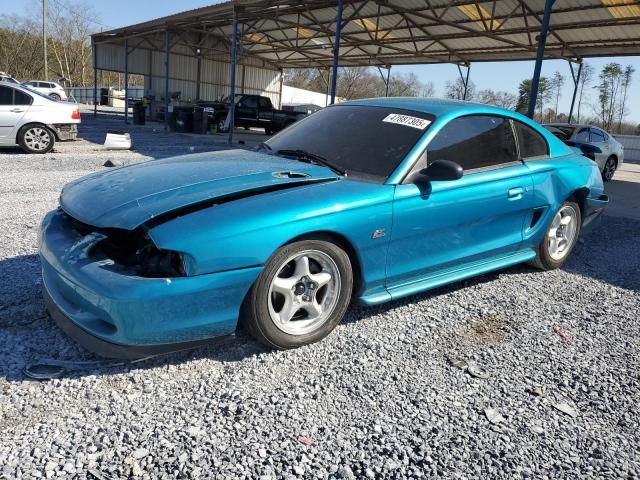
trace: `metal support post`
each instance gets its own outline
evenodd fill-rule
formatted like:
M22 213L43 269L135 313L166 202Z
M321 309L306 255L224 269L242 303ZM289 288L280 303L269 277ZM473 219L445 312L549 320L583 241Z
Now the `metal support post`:
M552 7L556 0L546 0L539 37L533 77L532 79L527 114L531 119L534 116L542 64L546 44L546 40L548 32Z
M342 22L343 6L343 0L338 0L336 23L336 31L334 44L333 57L333 67L332 65L333 73L331 87L331 104L334 104L335 102L337 83L338 71L339 55L341 35Z
M574 84L574 88L572 98L569 115L568 119L568 123L571 123L572 119L576 96L581 76L581 72L583 65L581 59L578 68L577 76L575 75L572 63L569 63Z
M231 54L230 91L230 117L229 130L228 143L232 145L235 123L235 105L236 83L237 52L238 34L238 20L237 9L234 4L233 13L232 36Z

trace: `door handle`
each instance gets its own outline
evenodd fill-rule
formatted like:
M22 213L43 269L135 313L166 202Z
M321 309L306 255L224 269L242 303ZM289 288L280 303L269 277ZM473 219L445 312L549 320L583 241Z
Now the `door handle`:
M522 187L516 187L508 190L508 196L509 200L518 200L523 198L523 193L524 195L525 189Z
M13 108L15 109L11 109L10 112L15 113L21 113L25 111L19 108Z

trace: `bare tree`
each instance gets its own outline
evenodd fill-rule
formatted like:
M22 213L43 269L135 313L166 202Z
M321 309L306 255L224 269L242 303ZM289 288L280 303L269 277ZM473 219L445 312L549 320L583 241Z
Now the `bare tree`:
M517 95L504 91L494 91L490 89L484 89L484 90L479 91L475 99L481 103L492 105L511 110L515 109L518 102L518 98Z
M378 71L364 67L344 67L339 69L337 84L337 96L349 99L384 96L386 92L385 82ZM414 73L398 73L390 75L389 88L389 96L433 96L435 89L432 82L422 83ZM285 84L314 91L325 92L329 79L327 74L317 69L290 69L285 72Z
M421 97L434 97L435 95L435 86L433 82L429 81L426 81L428 82L422 84L422 88L420 94Z
M579 94L577 110L576 121L580 124L580 117L581 107L583 100L585 87L589 86L592 84L594 76L594 69L592 65L584 63L582 67L579 83Z
M461 78L457 78L454 82L447 81L445 85L445 97L453 99L462 100L464 97L464 82ZM470 100L474 99L476 89L475 85L472 81L468 81L466 99L466 100Z

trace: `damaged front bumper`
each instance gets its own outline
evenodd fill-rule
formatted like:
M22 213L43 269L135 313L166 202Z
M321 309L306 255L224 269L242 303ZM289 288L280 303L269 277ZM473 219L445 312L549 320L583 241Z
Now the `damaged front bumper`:
M47 309L63 330L87 348L103 356L122 358L135 358L192 346L211 338L235 332L241 303L250 287L261 271L261 267L249 268L180 278L147 278L116 271L107 261L94 259L88 253L91 246L91 239L81 235L73 229L70 219L60 209L48 214L42 222L40 237L40 252Z
M76 124L54 124L49 127L54 130L55 134L59 141L77 140L78 129Z

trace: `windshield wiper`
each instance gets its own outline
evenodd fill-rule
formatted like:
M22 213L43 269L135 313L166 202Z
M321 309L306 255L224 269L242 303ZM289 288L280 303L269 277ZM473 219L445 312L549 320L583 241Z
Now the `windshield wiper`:
M265 142L260 142L256 147L256 151L257 151L261 148L262 148L268 151L267 152L271 153L273 150L273 148Z
M347 171L337 166L322 156L304 150L298 149L292 150L284 149L276 152L277 155L289 156L304 162L325 166L341 176L347 176Z

